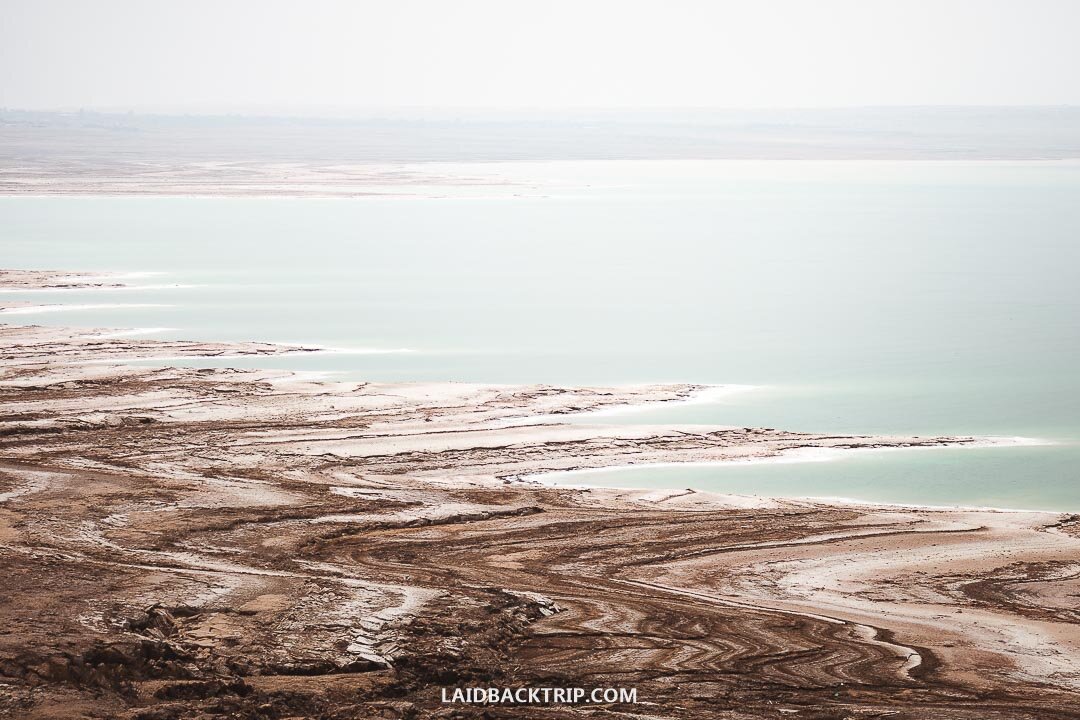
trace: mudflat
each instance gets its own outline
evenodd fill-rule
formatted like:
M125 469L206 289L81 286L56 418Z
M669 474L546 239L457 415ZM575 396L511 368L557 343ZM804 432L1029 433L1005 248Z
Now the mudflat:
M167 367L172 357L317 352L317 348L143 340L90 329L0 326L0 718L365 717L1080 718L1080 517L1068 514L873 506L676 491L597 489L540 485L527 478L541 472L632 464L768 458L806 449L953 445L983 442L980 438L812 434L763 428L588 425L560 423L559 416L629 404L679 401L703 390L696 386L580 387L340 382L289 372ZM442 690L458 687L636 687L638 703L491 707L442 703ZM9 287L81 287L110 280L65 273L7 272L0 279ZM131 359L159 359L155 366L125 364Z

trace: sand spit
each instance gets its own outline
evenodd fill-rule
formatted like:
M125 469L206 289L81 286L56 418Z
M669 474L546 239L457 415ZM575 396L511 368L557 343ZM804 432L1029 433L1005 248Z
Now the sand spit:
M579 717L668 718L1080 718L1080 518L1048 514L858 506L678 491L559 488L512 479L546 471L648 462L709 462L810 449L952 445L972 438L836 436L767 429L560 424L558 415L686 398L700 389L681 385L607 388L330 382L284 372L132 366L108 362L128 357L277 351L274 346L191 343L87 335L87 331L0 325L0 718ZM636 687L640 704L535 708L443 706L439 690L460 685ZM541 414L543 425L517 422Z
M14 168L0 173L0 196L44 197L69 196L290 198L364 198L438 197L465 191L474 197L485 190L488 197L512 197L516 191L537 194L532 188L500 177L470 174L459 170L447 172L429 164L421 165L307 162L273 163L190 162L175 157L157 156L148 164L103 161L90 173L81 171L65 158L41 166Z
M126 287L125 283L120 281L128 275L112 274L91 274L68 271L42 270L8 270L0 269L0 291L8 292L17 291L30 291L67 289L72 290L97 289L101 288L118 289Z

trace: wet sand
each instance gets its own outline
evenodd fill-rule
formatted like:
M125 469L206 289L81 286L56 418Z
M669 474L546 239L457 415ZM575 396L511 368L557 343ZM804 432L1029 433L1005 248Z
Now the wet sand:
M604 388L331 382L289 372L130 366L121 359L296 352L295 347L143 340L100 331L2 325L0 343L0 718L357 717L1080 718L1080 517L1061 514L885 507L670 491L553 487L526 480L538 472L632 464L766 458L809 449L972 444L980 438L841 436L757 428L560 424L559 415L691 398L703 388L681 385ZM639 704L484 708L440 703L442 687L637 687ZM0 281L26 287L92 282L73 274L6 273Z

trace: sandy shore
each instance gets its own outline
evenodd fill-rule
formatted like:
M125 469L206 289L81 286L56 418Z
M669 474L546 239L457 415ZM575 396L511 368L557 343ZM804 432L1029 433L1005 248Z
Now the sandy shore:
M325 717L974 718L1080 718L1080 517L1042 513L920 509L715 495L701 492L568 488L518 481L535 473L616 465L774 458L800 451L971 444L979 438L843 436L749 428L566 424L559 416L690 398L702 388L680 385L604 388L319 381L286 372L128 366L122 359L297 352L295 347L146 340L97 331L2 325L0 340L0 717L51 718ZM638 705L481 708L440 704L440 689L464 685L637 687ZM94 282L74 274L5 273L0 280L25 287Z

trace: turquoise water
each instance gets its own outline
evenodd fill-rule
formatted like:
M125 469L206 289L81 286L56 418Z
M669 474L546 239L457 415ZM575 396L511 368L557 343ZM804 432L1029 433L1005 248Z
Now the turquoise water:
M8 322L90 326L173 328L157 337L320 343L353 351L319 357L301 356L237 363L333 371L366 379L606 384L671 381L762 385L719 404L662 408L617 418L619 422L721 423L832 432L993 434L1053 439L1057 446L874 455L831 463L643 471L603 477L614 484L678 484L753 492L1080 510L1080 378L1080 165L1063 163L702 162L698 163L557 163L444 169L511 180L515 184L439 189L424 196L355 199L0 198L2 267L164 272L129 283L193 285L118 292L20 293L20 302L123 306L2 317Z
M1041 510L1079 510L1075 477L1076 449L1068 446L979 449L951 448L848 453L820 462L769 463L719 466L668 466L612 470L608 472L574 472L561 474L557 479L564 483L607 487L692 488L739 494L775 497L814 497L918 505L980 507Z

